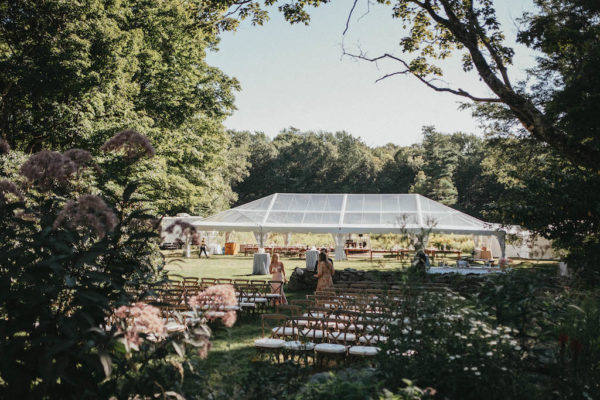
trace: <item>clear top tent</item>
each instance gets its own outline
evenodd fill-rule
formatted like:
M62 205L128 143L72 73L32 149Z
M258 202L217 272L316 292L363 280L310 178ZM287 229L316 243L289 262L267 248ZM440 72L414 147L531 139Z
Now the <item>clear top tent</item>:
M503 258L505 232L487 223L418 194L303 194L277 193L219 213L193 223L200 231L253 231L262 248L269 232L290 233L331 233L336 243L336 259L342 259L344 252L345 236L350 233L399 233L416 234L421 232L467 234L477 236L495 236L499 241Z

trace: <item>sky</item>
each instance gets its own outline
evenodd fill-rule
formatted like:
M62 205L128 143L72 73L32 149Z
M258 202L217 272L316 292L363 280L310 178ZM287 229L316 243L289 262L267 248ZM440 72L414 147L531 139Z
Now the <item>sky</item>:
M392 62L372 63L341 56L343 47L349 52L361 50L371 57L387 52L402 55L397 44L404 34L401 22L391 18L391 7L371 5L367 11L367 0L358 2L347 35L342 35L351 6L352 0L338 0L311 11L311 25L290 25L275 8L269 8L271 20L262 26L253 26L244 21L236 32L224 32L217 52L208 53L208 63L219 68L240 81L241 91L236 93L236 111L224 122L227 129L260 131L274 138L284 128L294 127L304 131L344 131L361 138L370 146L380 146L389 143L408 145L421 141L421 127L431 124L444 133L461 132L481 134L481 130L469 111L459 111L458 107L465 99L449 94L437 93L410 76L396 76L374 83L381 76L399 69L398 65ZM490 96L488 89L480 82L475 72L463 73L458 57L446 62L444 80L453 88L459 87L481 96ZM517 19L524 10L531 9L531 2L526 0L496 0L498 16L509 43L513 43L517 30ZM516 57L510 71L513 82L523 78L525 69L533 65L534 54L522 46L515 45Z

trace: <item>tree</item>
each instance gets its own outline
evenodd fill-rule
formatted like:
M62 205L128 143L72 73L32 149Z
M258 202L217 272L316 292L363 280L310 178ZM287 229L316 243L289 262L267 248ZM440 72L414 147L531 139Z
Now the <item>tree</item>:
M507 109L513 120L520 123L528 135L550 146L575 165L583 166L597 172L600 168L600 148L597 138L597 128L581 125L584 129L576 133L568 129L571 124L582 116L582 112L594 110L597 103L597 96L580 96L578 89L586 83L585 78L591 75L598 76L593 67L597 61L600 45L597 39L600 9L596 3L588 0L536 0L541 12L537 14L525 14L525 21L530 23L530 29L518 37L521 42L548 52L548 57L540 59L540 66L578 72L572 80L554 81L547 84L563 83L554 90L553 102L548 103L521 85L514 85L509 76L508 67L512 62L514 50L505 44L503 32L491 0L376 0L381 5L392 5L392 17L399 19L410 31L399 43L403 56L397 56L390 52L372 57L361 51L357 53L343 52L349 56L373 62L388 60L396 62L402 67L398 71L385 75L381 79L399 75L411 75L433 90L452 94L477 103L500 104ZM462 55L464 71L474 70L494 95L490 97L477 96L460 88L440 86L437 82L444 73L438 62L456 53ZM306 10L309 6L316 7L330 2L326 0L302 1L298 0L278 7L291 23L308 23L311 17ZM560 98L567 97L578 96L581 104L568 110L561 106L557 113L545 107L560 103ZM358 0L354 0L348 19L349 23ZM566 58L561 50L562 45L570 46ZM567 34L558 43L552 39ZM555 63L557 57L567 61ZM410 54L417 54L413 59L406 58Z
M219 29L234 29L235 23L223 15L233 1L130 1L108 2L97 0L74 2L66 0L38 1L11 1L0 4L0 135L16 150L31 153L43 148L61 150L78 146L98 155L98 147L115 132L127 128L144 132L152 141L158 153L150 169L140 172L146 181L145 191L152 194L157 211L172 213L183 211L198 213L225 208L232 197L229 183L221 177L226 174L227 136L222 125L223 119L233 111L233 91L238 88L237 81L205 63L205 52L217 46ZM259 22L261 13L257 11L255 22ZM250 12L239 17L254 15Z

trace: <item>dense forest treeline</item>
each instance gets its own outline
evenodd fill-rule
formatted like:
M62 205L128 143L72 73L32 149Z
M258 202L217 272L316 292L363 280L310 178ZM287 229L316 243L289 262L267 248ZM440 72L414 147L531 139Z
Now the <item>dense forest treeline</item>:
M477 217L495 220L494 209L495 198L502 192L493 168L486 167L494 164L489 158L490 141L474 135L461 133L445 134L436 131L434 127L428 126L422 129L423 142L404 147L390 143L384 146L369 147L362 140L344 132L301 132L293 128L286 129L272 139L261 133L231 131L232 154L245 154L244 162L240 163L243 179L232 186L238 197L236 206L277 192L298 193L418 193Z

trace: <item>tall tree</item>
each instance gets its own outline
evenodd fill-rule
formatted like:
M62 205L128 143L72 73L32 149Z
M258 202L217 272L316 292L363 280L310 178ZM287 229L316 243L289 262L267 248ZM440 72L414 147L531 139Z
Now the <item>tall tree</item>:
M205 62L206 51L217 47L219 28L234 27L224 22L223 14L233 2L158 0L133 0L110 2L95 0L74 1L64 0L37 1L31 0L11 0L0 3L0 135L15 149L32 153L43 148L59 150L77 146L95 152L104 141L118 130L133 128L149 136L158 152L153 167L145 172L146 190L153 195L155 208L164 212L213 210L228 205L218 201L222 196L231 199L230 185L223 178L228 139L221 122L233 109L233 92L238 86L236 81Z
M581 130L574 132L568 128L583 112L595 109L597 96L581 96L577 88L585 84L585 78L594 75L594 85L597 80L597 73L594 67L600 45L597 39L600 22L600 8L597 2L586 0L536 0L539 12L525 15L525 20L531 24L531 29L519 37L520 42L546 52L548 56L542 59L541 67L548 66L574 72L573 82L564 79L555 91L567 97L578 96L581 104L568 110L561 106L557 113L551 109L552 104L560 104L559 97L553 96L554 102L547 103L549 99L536 96L535 92L514 84L509 75L508 67L512 62L514 51L507 43L492 0L376 0L380 5L391 6L391 17L397 19L408 29L408 35L400 40L401 55L395 55L393 51L372 57L361 51L357 53L344 52L349 56L373 62L388 60L398 63L400 69L381 78L402 75L411 75L433 90L452 94L477 103L500 104L507 109L512 119L523 126L527 135L547 144L576 165L584 166L596 172L600 170L600 148L595 128L578 123ZM476 71L481 80L493 94L489 97L477 95L460 88L439 85L439 78L444 75L440 62L453 54L462 56L464 71ZM307 7L317 7L332 0L297 0L283 4L279 8L290 23L309 23L310 17ZM359 0L349 4L349 22ZM570 61L554 63L556 57ZM559 42L553 42L553 37L563 36ZM568 45L567 58L561 50ZM277 1L265 1L270 4Z

